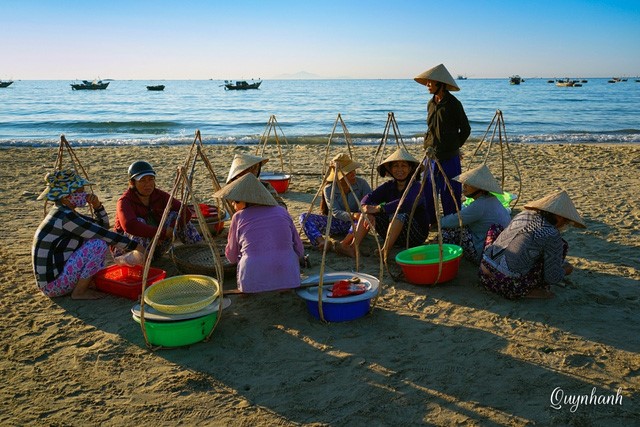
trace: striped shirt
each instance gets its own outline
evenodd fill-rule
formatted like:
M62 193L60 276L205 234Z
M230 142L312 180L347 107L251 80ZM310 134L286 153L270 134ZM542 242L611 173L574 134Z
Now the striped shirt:
M71 255L88 239L101 239L110 245L114 245L127 250L134 250L138 244L125 236L109 230L109 217L103 206L95 211L96 219L78 213L62 205L56 205L49 212L36 231L32 246L32 254L33 268L38 286L42 288L59 276Z

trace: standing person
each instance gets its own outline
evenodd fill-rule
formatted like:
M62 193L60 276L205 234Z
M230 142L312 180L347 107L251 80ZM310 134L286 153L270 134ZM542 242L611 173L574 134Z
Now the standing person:
M338 175L338 180L331 206L331 212L332 218L330 234L347 234L347 241L353 236L352 224L357 222L360 217L360 200L372 190L366 180L356 175L356 170L361 167L360 163L353 161L346 153L340 153L333 158L330 172L326 179L328 183L323 189L321 208L323 214L304 213L300 215L299 220L305 234L314 247L322 249L325 242L323 235L327 225L329 212L327 200L331 200L332 183Z
M403 148L399 148L377 167L378 172L381 177L391 176L392 180L385 182L363 198L361 202L361 211L366 214L380 236L385 238L382 249L383 256L386 260L392 247L396 244L405 245L408 234L409 238L409 247L423 244L427 237L429 228L430 220L428 213L428 203L424 193L420 191L421 183L419 178L414 181L395 219L391 221L399 204L402 196L413 174L421 163ZM341 243L336 245L335 250L340 254L355 257L356 248L368 232L366 221L361 218L356 227L353 241L347 244ZM411 223L409 223L410 215L417 198L418 202Z
M214 197L230 200L236 211L231 220L225 254L229 262L233 264L237 263L237 286L240 291L246 293L254 293L266 291L296 288L300 286L300 261L304 254L302 242L291 218L286 210L277 204L275 200L253 174L246 174L214 193Z
M427 109L427 131L424 142L424 149L433 149L433 154L440 164L453 189L454 197L453 199L441 172L433 160L427 159L426 166L432 170L437 190L440 195L444 216L457 212L456 205L460 208L462 191L460 183L452 182L453 178L461 173L460 153L459 149L465 143L471 132L470 126L462 104L450 92L460 90L455 81L444 65L440 64L413 78L417 82L426 86L432 97L428 102ZM428 175L427 188L431 188L430 175ZM435 212L430 212L431 217L435 219Z
M96 195L86 193L84 186L91 184L72 170L63 170L48 174L45 178L47 186L43 193L39 196L38 200L46 199L55 203L36 231L32 247L32 261L37 284L41 291L50 298L70 294L72 299L98 299L104 295L100 292L92 289L93 277L103 267L109 245L115 246L124 251L138 250L144 253L144 248L136 242L122 235L109 230L109 220L106 210ZM86 206L88 202L93 207L94 218L76 212L76 208Z
M128 169L129 187L117 201L116 212L115 230L142 244L145 248L149 248L158 228L166 206L171 203L171 208L159 241L155 249L154 258L159 258L171 247L174 229L177 228L176 235L185 244L201 243L202 237L190 221L191 215L189 209L184 208L178 221L178 214L182 203L164 191L157 188L155 183L156 173L152 166L148 162L140 160L131 164ZM123 253L116 248L112 251L114 256L119 256Z
M460 217L462 224L462 240L461 244L465 258L479 265L488 232L493 240L509 223L511 219L509 212L492 193L502 194L503 190L486 165L482 165L453 178L462 184L462 191L465 196L474 200L460 211ZM458 244L460 240L460 222L457 212L442 217L441 222L443 241L447 243Z
M487 289L510 299L525 297L534 298L550 298L554 296L550 289L550 285L557 284L567 275L573 271L573 266L564 260L568 251L568 243L561 237L561 233L569 224L581 228L586 227L566 191L559 191L523 206L526 210L515 216L511 222L495 241L485 248L480 267L480 282Z
M247 154L236 154L233 159L226 182L228 184L248 173L251 173L258 178L259 178L262 166L269 161L269 159ZM260 181L262 184L269 192L279 205L287 209L287 206L284 200L277 192L273 186L268 182Z

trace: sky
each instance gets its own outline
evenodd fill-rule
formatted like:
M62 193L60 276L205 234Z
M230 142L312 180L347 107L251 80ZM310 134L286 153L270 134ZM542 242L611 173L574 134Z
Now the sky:
M4 0L0 20L0 79L28 80L32 79L65 80L102 78L143 80L285 78L303 71L319 78L396 79L410 78L442 62L454 77L459 74L472 78L501 78L516 74L527 77L603 77L640 75L640 0L572 1L420 0L365 1L335 0L180 0L112 0L104 2L53 0Z

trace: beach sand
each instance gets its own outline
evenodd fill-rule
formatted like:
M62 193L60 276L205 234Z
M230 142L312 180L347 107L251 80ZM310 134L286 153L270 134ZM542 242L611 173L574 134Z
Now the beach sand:
M250 426L295 425L633 425L640 419L640 299L640 212L639 197L640 145L514 145L510 147L519 164L523 185L518 211L522 205L559 188L566 188L589 227L584 230L571 229L564 235L570 246L569 259L577 268L549 300L509 301L479 288L474 265L463 260L456 280L430 288L384 278L378 304L369 316L350 322L325 324L309 316L304 302L292 291L247 296L233 295L210 341L175 349L148 350L139 326L130 316L131 300L110 296L97 301L74 301L67 297L48 299L36 287L30 260L31 241L43 214L43 203L35 200L43 188L42 178L54 165L57 149L0 149L0 216L4 243L0 249L2 293L0 425L245 425ZM178 167L186 160L189 146L76 148L76 152L113 220L117 198L126 189L126 169L133 160L146 159L156 166L158 187L171 191ZM288 154L294 174L289 192L284 195L294 219L307 209L320 184L325 146L291 146ZM204 147L220 181L225 180L233 152L255 153L255 147ZM212 192L208 171L199 163L194 193L207 200ZM355 266L353 260L328 253L326 271L352 271ZM354 158L370 166L376 147L355 147ZM305 275L319 273L322 254L307 247L313 267L302 270ZM378 276L378 259L363 256L360 270ZM621 398L570 404L569 399L591 395L615 397L619 391ZM172 275L179 274L170 259L164 258L155 264ZM472 158L473 144L465 145L463 170ZM517 191L508 167L506 190ZM420 147L409 147L418 157ZM265 168L278 166L275 158ZM360 173L369 178L369 166ZM346 147L334 146L332 154Z

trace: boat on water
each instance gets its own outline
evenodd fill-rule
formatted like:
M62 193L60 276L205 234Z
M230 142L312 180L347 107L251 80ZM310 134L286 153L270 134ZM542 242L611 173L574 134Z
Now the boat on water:
M519 75L514 75L509 78L510 84L514 85L518 85L522 82L524 82L524 78L523 80Z
M457 75L457 80L467 80L467 77L462 75Z
M10 80L8 81L4 81L0 80L0 88L5 88L9 86L14 82Z
M557 79L555 83L556 87L578 87L582 86L578 81L567 78L563 79Z
M152 91L162 91L165 89L165 85L152 85L150 86L146 86L147 90Z
M83 80L82 83L75 84L71 84L72 90L102 90L106 89L110 82L104 82L101 80L92 80L94 81Z
M244 80L233 81L231 80L225 80L224 84L225 90L241 90L254 89L258 89L262 82L261 80L255 81L252 78L251 83Z

